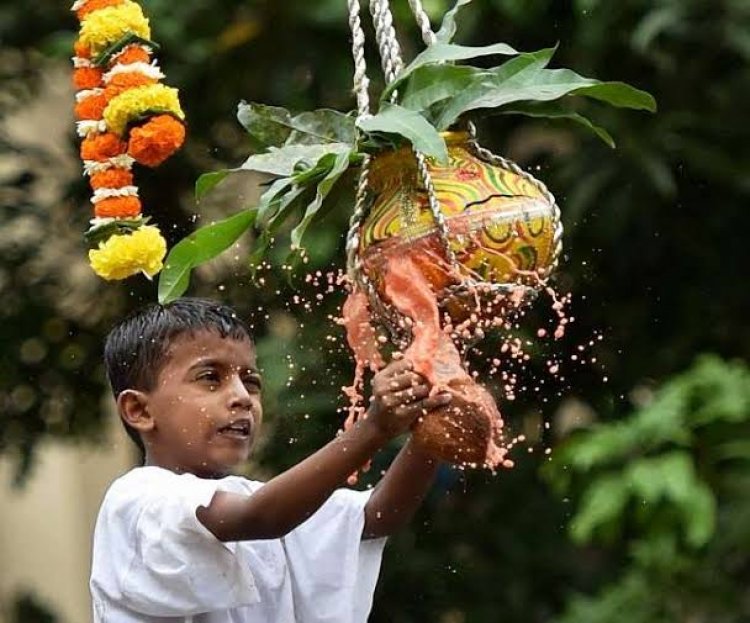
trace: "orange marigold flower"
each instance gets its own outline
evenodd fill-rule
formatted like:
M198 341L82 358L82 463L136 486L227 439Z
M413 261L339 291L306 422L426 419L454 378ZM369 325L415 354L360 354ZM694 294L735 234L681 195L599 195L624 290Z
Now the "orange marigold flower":
M149 84L153 84L157 82L157 80L139 72L124 72L113 75L108 84L109 87L118 88L119 90L118 94L124 90Z
M77 57L89 59L91 56L91 51L89 47L85 44L77 40L74 44L74 52Z
M96 88L101 86L103 73L101 69L88 67L76 68L73 73L73 83L77 90L83 90Z
M129 64L139 62L149 63L151 59L151 55L149 51L141 45L134 44L126 47L116 58L116 62L122 64Z
M104 98L107 103L116 97L129 88L130 87L114 85L111 84L105 87L104 94Z
M110 217L119 218L128 218L138 216L141 212L141 203L138 197L132 196L127 196L123 197L110 197L98 202L94 205L95 216L102 218Z
M109 158L125 153L127 147L124 142L120 140L118 136L112 133L105 133L92 135L84 139L81 144L81 158L84 160L105 161Z
M158 81L136 72L131 73L126 73L115 76L105 88L104 93L104 97L107 103L124 92L130 89L151 84L154 84Z
M123 0L89 0L84 6L79 9L76 13L79 20L83 20L87 14L99 9L107 7L121 4Z
M131 130L128 148L128 154L141 164L152 167L159 165L181 147L185 139L185 129L184 124L170 115L158 115L153 117L144 124Z
M101 188L121 188L125 186L133 185L133 175L131 171L119 168L114 168L92 175L90 179L90 185L95 190Z
M80 120L101 120L107 101L103 93L96 95L92 95L76 103L74 112L77 119Z

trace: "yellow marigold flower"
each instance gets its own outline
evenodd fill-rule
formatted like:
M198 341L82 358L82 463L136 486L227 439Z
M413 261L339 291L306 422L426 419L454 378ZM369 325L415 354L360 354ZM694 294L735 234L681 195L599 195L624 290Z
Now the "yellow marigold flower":
M141 272L150 279L163 268L163 260L167 250L166 243L158 228L154 226L142 226L131 234L113 235L105 242L101 242L98 249L89 250L89 261L96 274L106 280L116 280L123 279Z
M114 97L108 104L103 113L103 117L110 131L119 135L123 134L128 123L133 119L150 110L157 110L161 112L169 112L183 120L185 116L180 106L178 90L161 84L152 84L129 89Z
M150 39L151 33L148 19L144 15L140 6L130 0L125 0L122 4L93 11L84 18L81 24L79 41L85 46L90 48L94 57L127 34L132 33L145 39Z

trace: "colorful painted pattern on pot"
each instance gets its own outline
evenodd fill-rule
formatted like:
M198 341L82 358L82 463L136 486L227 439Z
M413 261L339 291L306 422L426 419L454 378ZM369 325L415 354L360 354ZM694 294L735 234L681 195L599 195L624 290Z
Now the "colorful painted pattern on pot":
M487 283L536 283L537 270L548 268L554 259L554 207L540 189L528 180L508 170L481 160L470 151L465 134L453 133L447 136L449 163L444 166L429 161L429 168L441 210L446 218L450 242L463 274ZM380 256L407 252L415 257L436 291L457 280L443 260L442 245L428 202L427 194L421 187L414 156L407 148L374 158L370 175L370 188L376 197L363 226L360 247L366 270L375 281L379 283Z

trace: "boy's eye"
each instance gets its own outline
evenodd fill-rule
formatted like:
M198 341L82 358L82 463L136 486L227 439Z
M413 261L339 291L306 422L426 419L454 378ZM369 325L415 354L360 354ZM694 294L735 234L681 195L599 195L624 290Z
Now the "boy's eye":
M205 371L198 374L197 379L203 381L214 383L218 383L220 380L219 374L215 371Z
M249 375L251 376L246 376L242 379L245 386L252 389L257 391L260 390L261 384L260 377L253 375Z

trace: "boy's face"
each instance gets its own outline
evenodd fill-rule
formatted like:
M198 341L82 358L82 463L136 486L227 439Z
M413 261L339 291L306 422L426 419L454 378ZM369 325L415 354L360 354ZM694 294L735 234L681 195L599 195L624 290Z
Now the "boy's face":
M146 394L146 407L153 423L152 428L143 435L150 463L181 472L188 472L205 477L221 477L248 458L252 443L259 431L262 415L260 393L261 385L253 343L245 339L223 338L210 330L177 336L170 344L167 359L158 376L156 387Z

